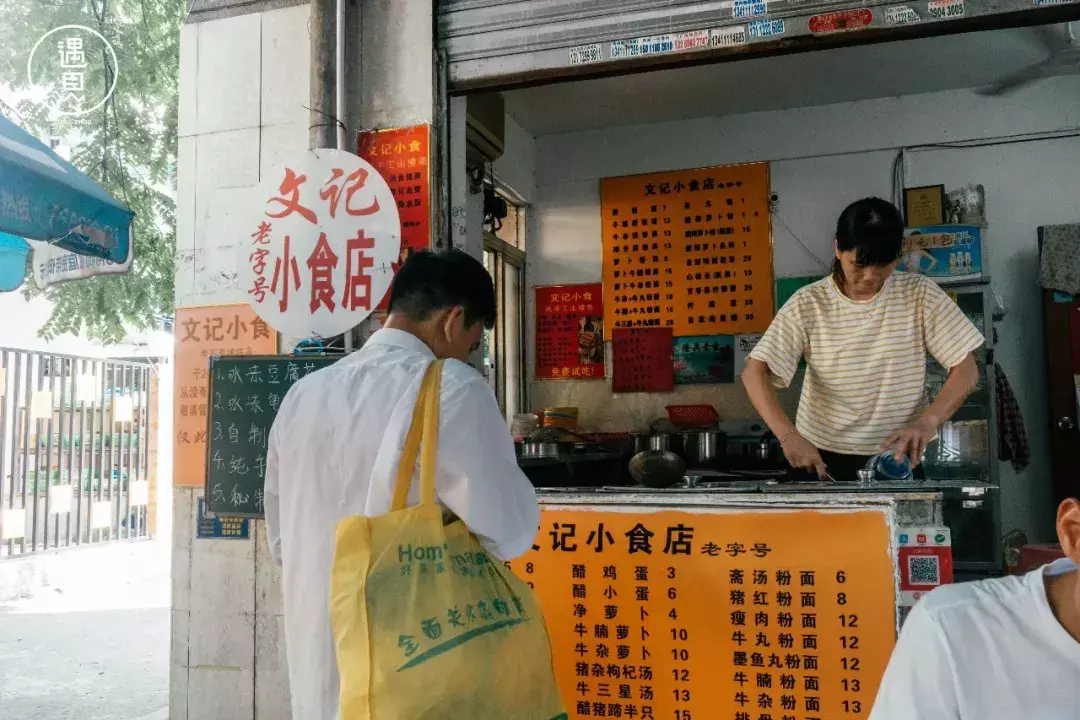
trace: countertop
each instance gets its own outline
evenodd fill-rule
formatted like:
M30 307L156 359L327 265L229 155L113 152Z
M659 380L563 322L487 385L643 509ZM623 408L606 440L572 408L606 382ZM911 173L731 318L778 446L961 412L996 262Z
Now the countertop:
M663 489L644 488L636 486L536 488L541 497L564 497L570 494L609 495L645 494L654 495L700 495L763 494L780 495L803 494L882 494L897 495L938 493L948 491L961 491L968 495L977 496L997 489L996 485L972 480L956 479L930 479L920 481L893 482L877 481L867 485L837 482L781 483L770 480L740 480L718 483L713 483L691 488L679 486Z

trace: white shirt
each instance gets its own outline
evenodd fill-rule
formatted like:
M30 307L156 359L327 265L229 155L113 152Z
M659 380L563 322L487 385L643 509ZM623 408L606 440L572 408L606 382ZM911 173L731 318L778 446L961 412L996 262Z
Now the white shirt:
M271 555L282 567L285 635L293 714L299 720L332 720L337 714L339 684L328 605L336 523L349 515L378 516L390 510L395 474L423 376L434 355L422 341L407 332L382 328L358 352L302 379L286 394L269 436L264 502ZM539 508L534 488L518 468L512 440L493 393L481 375L464 363L448 360L443 371L435 490L441 503L466 523L487 550L504 561L530 550L539 524ZM418 480L414 480L409 504L417 502Z
M869 720L1075 720L1080 717L1080 645L1055 619L1046 594L1045 577L1078 571L1074 562L1064 558L1020 577L1010 577L945 586L935 590L916 603L903 627L881 685Z

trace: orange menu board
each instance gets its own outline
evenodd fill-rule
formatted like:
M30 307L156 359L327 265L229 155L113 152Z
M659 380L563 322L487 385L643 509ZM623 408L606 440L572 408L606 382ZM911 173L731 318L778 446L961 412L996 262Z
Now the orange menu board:
M277 353L277 334L246 304L225 305L176 308L174 327L174 463L173 486L205 487L207 454L206 448L209 377L209 357L216 355L263 355Z
M895 641L896 596L886 514L872 511L644 511L544 510L535 549L508 565L533 586L540 597L552 640L557 676L571 718L619 717L643 720L814 720L867 717Z
M672 327L675 337L764 332L773 318L773 275L768 163L756 163L602 179L601 188L603 226L603 271L605 322L609 328Z

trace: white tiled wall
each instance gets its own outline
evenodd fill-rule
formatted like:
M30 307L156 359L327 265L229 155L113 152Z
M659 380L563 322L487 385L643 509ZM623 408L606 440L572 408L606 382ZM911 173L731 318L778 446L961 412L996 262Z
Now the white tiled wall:
M177 306L245 302L245 296L236 279L238 255L250 231L246 226L262 172L274 166L282 152L305 150L307 139L308 65L307 6L301 6L182 27L181 43L181 92L178 188L176 294ZM254 536L265 539L261 523L255 523L251 540L194 541L195 506L202 490L179 488L174 491L174 547L170 717L174 720L288 720L288 677L279 630L281 608L276 570Z

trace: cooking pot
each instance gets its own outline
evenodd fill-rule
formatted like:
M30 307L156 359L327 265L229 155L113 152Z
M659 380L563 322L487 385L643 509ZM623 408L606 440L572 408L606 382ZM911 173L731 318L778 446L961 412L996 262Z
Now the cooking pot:
M681 458L672 452L650 450L639 454L632 458L629 467L632 478L639 485L652 488L669 488L684 478L685 464Z
M723 433L717 430L707 429L680 432L682 456L688 468L702 468L710 466L723 455Z
M669 451L671 447L670 435L666 433L655 433L649 436L648 441L649 448L648 449L656 451Z
M544 458L555 457L559 455L561 451L559 443L551 442L527 441L515 444L518 450L518 456L522 458Z

